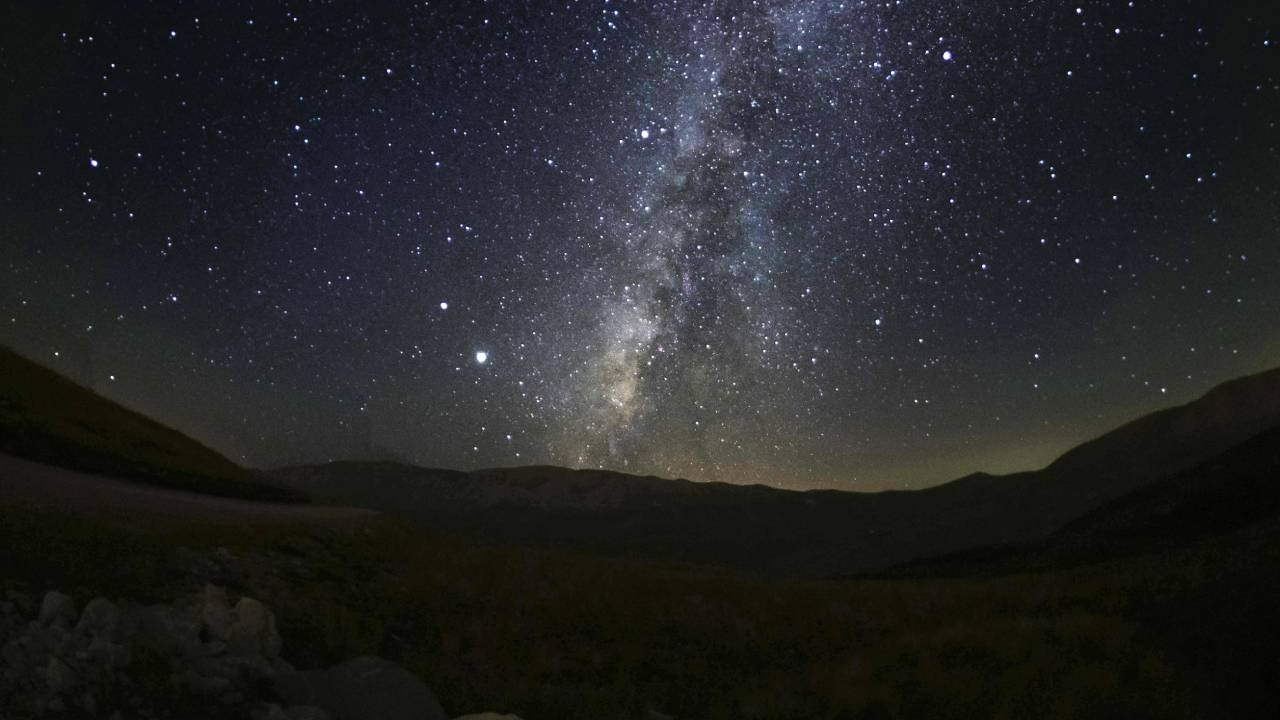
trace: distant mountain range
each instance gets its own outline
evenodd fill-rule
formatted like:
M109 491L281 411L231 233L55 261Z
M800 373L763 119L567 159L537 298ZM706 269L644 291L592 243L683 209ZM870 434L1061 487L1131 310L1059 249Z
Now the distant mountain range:
M1231 529L1276 513L1280 433L1280 368L1225 383L1193 402L1147 415L1069 451L1043 470L1000 476L977 474L926 490L858 493L827 490L800 492L722 483L700 483L602 471L539 466L460 472L389 462L340 462L259 472L243 468L189 437L109 401L6 349L0 348L0 452L76 469L209 494L278 501L313 500L372 509L446 533L495 542L525 544L627 557L714 565L767 574L819 577L872 573L954 572L1088 561L1117 553L1145 551Z
M304 501L307 497L297 491L270 483L254 471L242 468L218 453L187 436L105 398L0 345L0 452L86 472L111 475L167 487L222 496L275 501Z
M926 490L867 494L832 491L793 492L764 487L668 480L601 471L530 467L465 472L420 468L401 464L345 462L277 470L270 476L321 501L369 507L444 531L500 542L526 543L626 556L712 564L772 574L827 576L876 572L924 558L977 548L1041 541L1064 525L1109 502L1192 469L1280 425L1280 373L1279 369L1224 383L1194 402L1147 415L1070 451L1043 470L1002 476L978 474Z

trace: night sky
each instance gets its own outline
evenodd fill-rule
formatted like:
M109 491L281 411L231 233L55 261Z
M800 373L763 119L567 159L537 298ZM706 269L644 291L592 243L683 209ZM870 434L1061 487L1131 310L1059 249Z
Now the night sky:
M0 341L253 467L346 458L391 458L448 468L551 463L708 480L864 490L926 486L973 471L1027 470L1135 415L1191 399L1222 380L1280 364L1280 2L711 2L584 2L431 2L388 12L367 3L92 3L5 9L0 26Z

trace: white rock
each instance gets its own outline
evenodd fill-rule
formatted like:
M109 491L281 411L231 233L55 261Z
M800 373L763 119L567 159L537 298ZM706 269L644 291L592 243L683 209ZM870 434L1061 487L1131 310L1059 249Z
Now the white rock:
M255 720L289 720L288 716L280 705L272 703L268 705L260 711L255 712L254 716Z
M46 680L51 691L58 694L65 694L74 691L79 683L79 678L75 671L57 657L51 657L45 669Z
M193 694L205 698L209 698L225 694L233 689L232 681L226 677L210 676L204 676L189 670L184 677L184 684Z
M252 597L242 597L235 607L234 618L228 632L228 651L233 654L244 655L262 655L266 657L273 657L279 654L281 643L273 615L262 603Z
M86 633L95 638L115 639L121 620L121 612L111 601L103 597L96 597L87 604L76 626L77 633Z
M192 656L198 654L201 644L199 639L200 621L167 605L153 605L141 610L139 634L144 644L164 654Z
M201 604L201 619L210 636L218 641L226 641L233 621L232 612L224 588L210 584L205 586Z
M324 674L326 685L321 690L325 701L321 706L336 720L448 720L432 692L418 677L393 662L373 656L365 656L350 660L333 667Z
M75 622L78 615L74 601L68 596L56 591L50 591L44 596L39 615L39 622L42 626L60 622L69 625Z

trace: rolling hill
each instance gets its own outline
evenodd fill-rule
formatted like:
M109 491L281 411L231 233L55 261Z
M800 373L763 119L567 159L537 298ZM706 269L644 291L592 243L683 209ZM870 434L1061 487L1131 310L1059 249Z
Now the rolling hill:
M1280 426L1276 426L1208 460L1108 502L1071 521L1046 538L1032 542L984 547L927 558L894 568L885 574L900 577L926 577L1000 574L1037 569L1061 568L1150 553L1171 551L1238 532L1280 530Z
M1157 494L1179 486L1213 492L1224 474L1200 467L1216 458L1225 467L1267 467L1260 459L1232 460L1235 447L1280 426L1280 368L1221 384L1196 401L1147 415L1069 451L1043 470L1000 476L977 474L926 490L867 493L828 491L798 492L723 483L700 483L602 471L539 466L462 471L422 468L394 462L342 462L261 472L245 469L190 438L100 396L8 350L0 349L0 452L83 471L217 495L267 500L315 500L376 510L442 532L493 542L595 552L612 556L715 565L764 574L820 577L882 572L928 558L1044 541L1060 529L1127 497L1141 506L1144 487ZM1235 501L1243 512L1248 495L1264 489L1256 481Z
M1067 524L1050 538L1064 545L1115 553L1122 550L1129 554L1166 548L1217 536L1280 517L1280 426L1276 426L1199 465L1110 502Z
M463 472L420 468L400 464L347 462L277 470L271 476L320 500L367 507L418 522L435 529L498 542L528 543L629 557L666 559L782 575L826 576L876 572L918 559L975 548L1038 541L1091 510L1205 461L1267 429L1280 425L1280 370L1273 370L1220 385L1196 401L1145 416L1068 452L1043 470L1003 476L975 475L927 490L868 494L831 491L792 492L763 487L639 477L601 471L530 467Z
M84 472L105 474L170 488L236 498L294 502L307 500L304 493L271 483L256 472L240 467L220 454L185 435L103 397L8 349L0 346L0 452Z

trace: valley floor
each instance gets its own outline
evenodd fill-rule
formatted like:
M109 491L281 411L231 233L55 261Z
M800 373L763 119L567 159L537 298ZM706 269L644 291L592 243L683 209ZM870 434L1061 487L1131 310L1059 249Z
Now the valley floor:
M423 677L451 716L490 708L527 718L644 718L658 712L678 718L889 718L1257 717L1273 707L1280 666L1273 638L1280 637L1280 527L1270 524L1186 549L1082 567L988 578L798 581L759 578L716 570L489 545L437 536L375 517L331 510L209 500L194 504L159 491L35 469L7 457L0 465L0 562L7 587L35 594L57 587L82 600L98 595L141 602L165 602L212 582L262 599L275 609L288 660L301 668L325 666L359 654L382 654ZM100 511L113 492L156 513ZM36 494L30 482L49 482Z

